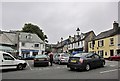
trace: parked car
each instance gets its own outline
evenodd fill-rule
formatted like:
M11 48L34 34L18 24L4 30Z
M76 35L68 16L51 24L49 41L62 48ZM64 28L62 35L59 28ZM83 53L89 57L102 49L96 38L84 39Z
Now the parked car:
M91 69L91 68L102 67L105 65L105 61L104 58L100 57L98 54L92 53L80 53L76 54L72 56L70 56L67 66L69 68L72 70L78 69L79 70L87 70L87 71Z
M55 55L53 61L54 59L54 63L62 64L63 63L68 63L68 61L70 54L66 53L59 53Z
M46 55L38 54L40 55L36 55L34 59L34 66L49 66L49 57Z
M108 59L112 61L113 60L120 61L120 54L117 55L108 57L110 58Z
M16 69L20 70L25 69L25 68L27 65L26 61L23 60L19 60L15 58L10 54L5 52L0 51L0 61L1 59L0 65L0 69Z
M54 53L53 56L53 62L55 63L56 56L60 53Z

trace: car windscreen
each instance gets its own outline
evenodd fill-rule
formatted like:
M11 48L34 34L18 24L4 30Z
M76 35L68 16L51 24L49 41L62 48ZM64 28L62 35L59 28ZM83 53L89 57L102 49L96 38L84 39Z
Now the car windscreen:
M69 57L71 55L67 54L62 54L61 56L65 57Z
M35 58L46 58L48 56L44 55L36 55Z

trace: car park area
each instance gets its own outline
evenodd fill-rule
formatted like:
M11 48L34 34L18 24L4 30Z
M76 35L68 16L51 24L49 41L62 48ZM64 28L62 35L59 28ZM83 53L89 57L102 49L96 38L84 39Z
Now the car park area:
M110 61L106 60L106 63L104 67L93 69L89 71L76 71L78 70L72 71L68 68L67 69L67 65L65 65L53 64L53 66L41 67L42 66L38 67L34 67L33 64L34 66L34 61L32 60L27 60L28 66L25 70L16 71L15 69L15 71L11 70L3 72L2 75L3 79L62 79L60 78L65 79L118 79L118 72L120 68L118 68L118 61Z

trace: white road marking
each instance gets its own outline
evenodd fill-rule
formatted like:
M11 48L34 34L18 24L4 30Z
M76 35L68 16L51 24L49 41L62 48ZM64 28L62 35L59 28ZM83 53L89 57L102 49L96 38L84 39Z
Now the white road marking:
M44 67L46 68L35 68L31 70L49 70L60 69L67 68L65 67L51 67L53 68L49 67Z
M114 70L109 70L100 72L102 75L102 73L106 73L116 71L120 70L120 69L112 69Z
M117 65L110 65L110 67L115 67Z
M42 70L40 67L39 70Z
M64 68L68 68L66 67L61 67Z
M51 68L43 68L43 70L49 70Z
M27 63L27 64L31 71L32 70L33 70L30 66L28 62Z
M57 67L55 68L59 68L61 67Z

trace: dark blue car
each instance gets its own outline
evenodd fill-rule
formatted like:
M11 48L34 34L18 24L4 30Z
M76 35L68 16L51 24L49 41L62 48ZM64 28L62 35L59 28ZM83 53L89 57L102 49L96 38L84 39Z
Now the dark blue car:
M67 67L71 69L72 70L78 69L79 70L87 70L87 71L91 69L91 68L102 67L105 65L105 61L103 57L101 57L97 54L93 53L80 53L70 56L68 62Z

